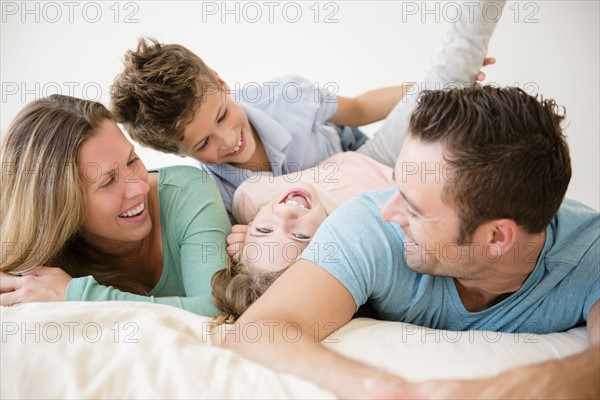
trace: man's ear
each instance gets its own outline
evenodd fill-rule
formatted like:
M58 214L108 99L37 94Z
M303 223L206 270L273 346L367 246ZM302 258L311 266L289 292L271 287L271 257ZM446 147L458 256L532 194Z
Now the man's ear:
M494 259L500 257L504 254L508 253L515 243L518 236L518 226L513 220L504 218L505 219L499 219L493 220L487 223L488 229L488 233L487 242L488 248L487 250L489 257Z
M225 81L221 78L217 72L218 71L213 70L213 74L214 73L217 80L221 87L226 93L230 93L230 91L229 87Z

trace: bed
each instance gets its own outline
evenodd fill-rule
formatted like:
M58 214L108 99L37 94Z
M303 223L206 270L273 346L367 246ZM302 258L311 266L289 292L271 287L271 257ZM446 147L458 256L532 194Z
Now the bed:
M291 375L277 373L243 358L218 346L223 336L237 333L219 328L212 320L172 307L147 303L123 302L66 302L62 303L37 303L1 308L2 333L0 375L0 397L40 399L61 398L334 398L333 394ZM455 332L422 328L409 324L357 318L325 340L326 346L345 355L382 368L410 380L418 381L433 378L460 378L489 376L513 367L566 356L580 352L590 345L585 327L573 328L567 332L544 335L499 333L482 331ZM253 340L257 331L237 332L239 339Z

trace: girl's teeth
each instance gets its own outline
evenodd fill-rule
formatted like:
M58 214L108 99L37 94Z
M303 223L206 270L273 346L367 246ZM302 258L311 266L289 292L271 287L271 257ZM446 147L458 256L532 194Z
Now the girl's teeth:
M297 201L293 200L289 199L291 200L287 200L286 199L285 204L290 204L296 206L298 206L302 208L305 208L304 205L298 203Z

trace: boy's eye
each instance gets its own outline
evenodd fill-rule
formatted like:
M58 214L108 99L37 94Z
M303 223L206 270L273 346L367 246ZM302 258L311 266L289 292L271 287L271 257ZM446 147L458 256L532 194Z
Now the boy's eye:
M227 118L228 114L228 108L226 107L224 112L223 114L218 120L219 123L223 121Z
M135 157L131 159L128 163L129 166L135 164L139 159L139 157L135 156L133 156Z
M198 147L196 151L201 151L203 150L208 146L209 142L209 138L207 137L204 141L200 147Z

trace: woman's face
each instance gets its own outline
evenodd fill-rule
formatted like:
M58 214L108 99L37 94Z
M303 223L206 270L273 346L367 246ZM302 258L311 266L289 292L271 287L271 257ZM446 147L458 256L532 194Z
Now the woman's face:
M325 220L327 214L313 186L304 184L283 193L262 207L249 226L241 257L251 270L271 271L280 269L295 261L300 254L308 245L320 224Z
M149 190L147 170L135 153L133 147L113 121L105 119L100 125L97 132L81 145L79 170L84 182L85 198L85 216L81 234L86 241L100 248L113 248L124 243L138 242L150 233L152 226L148 204L148 194Z

